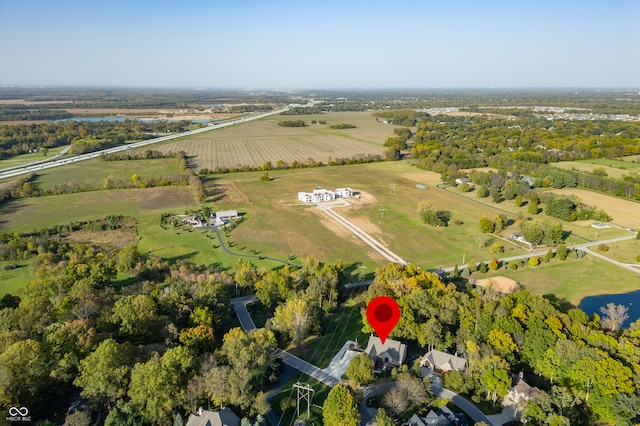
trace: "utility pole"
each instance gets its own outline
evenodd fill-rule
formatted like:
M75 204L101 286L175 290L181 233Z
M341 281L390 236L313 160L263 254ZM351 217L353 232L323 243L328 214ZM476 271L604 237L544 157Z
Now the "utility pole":
M293 386L293 388L297 389L297 398L296 415L300 417L300 401L306 399L307 403L307 420L310 416L310 408L312 396L314 389L309 385L304 383L296 382Z
M388 210L385 208L380 208L378 209L379 213L379 222L384 224L385 222L385 212Z

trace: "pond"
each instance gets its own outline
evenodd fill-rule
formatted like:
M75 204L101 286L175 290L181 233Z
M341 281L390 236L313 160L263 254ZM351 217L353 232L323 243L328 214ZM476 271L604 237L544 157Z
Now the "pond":
M621 294L609 294L585 297L581 302L578 307L584 311L589 315L596 313L601 316L600 307L606 306L609 303L613 303L617 305L623 305L628 308L628 313L629 317L622 326L626 328L633 322L634 322L640 318L640 290Z

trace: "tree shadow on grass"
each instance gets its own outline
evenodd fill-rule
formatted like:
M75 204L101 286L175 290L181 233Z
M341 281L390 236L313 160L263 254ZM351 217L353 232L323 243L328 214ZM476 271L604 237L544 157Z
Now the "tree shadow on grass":
M554 294L544 294L543 297L555 303L558 307L558 309L565 313L569 311L568 310L576 307L564 298L559 298Z
M172 257L167 257L166 260L170 263L168 264L174 265L178 262L184 260L190 259L199 254L198 252L194 251L192 252L191 252L176 256Z

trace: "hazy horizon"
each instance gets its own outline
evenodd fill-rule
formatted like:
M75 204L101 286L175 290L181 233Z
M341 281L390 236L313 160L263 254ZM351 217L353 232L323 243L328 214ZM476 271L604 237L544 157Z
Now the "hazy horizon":
M502 1L485 4L469 1L442 4L434 2L402 0L393 4L374 1L335 2L294 2L290 1L221 3L191 0L175 3L69 0L56 2L38 1L0 1L0 55L3 59L0 75L0 86L159 88L195 88L229 90L325 90L358 89L368 90L537 89L620 89L640 87L640 3L628 0L609 3L594 1L539 2L522 4Z

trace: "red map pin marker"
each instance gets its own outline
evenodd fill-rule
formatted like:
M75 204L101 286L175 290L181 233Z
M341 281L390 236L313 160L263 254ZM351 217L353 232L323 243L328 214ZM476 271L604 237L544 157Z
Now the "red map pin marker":
M367 320L377 334L380 338L382 344L384 344L388 335L398 323L401 314L400 309L397 303L393 298L385 296L381 296L375 298L370 301L366 309Z

